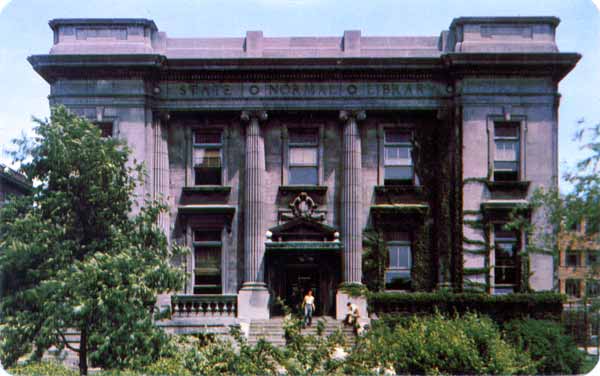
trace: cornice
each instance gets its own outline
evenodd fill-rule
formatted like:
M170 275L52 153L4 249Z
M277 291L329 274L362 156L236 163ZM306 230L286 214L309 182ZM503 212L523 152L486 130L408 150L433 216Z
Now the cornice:
M75 79L80 78L140 78L156 80L256 81L267 80L301 81L306 80L447 80L471 75L524 76L550 76L558 81L571 71L582 56L576 53L449 53L433 58L348 58L334 59L330 58L268 59L263 58L241 59L167 59L164 55L154 54L90 55L34 55L27 58L33 67L49 84L59 78Z

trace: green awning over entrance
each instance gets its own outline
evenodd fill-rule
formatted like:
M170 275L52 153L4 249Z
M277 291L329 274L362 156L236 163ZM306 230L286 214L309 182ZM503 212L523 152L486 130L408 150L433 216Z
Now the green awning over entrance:
M342 249L342 245L340 242L332 241L321 242L303 241L284 241L280 242L266 242L266 250L275 252L284 251L321 251L336 252Z

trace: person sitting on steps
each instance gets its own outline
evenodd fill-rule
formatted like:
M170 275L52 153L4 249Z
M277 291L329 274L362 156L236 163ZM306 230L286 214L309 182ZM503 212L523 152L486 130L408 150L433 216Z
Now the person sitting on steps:
M358 319L360 318L360 314L358 306L354 303L348 302L347 305L348 309L348 313L345 320L344 321L345 324L355 327L358 325Z

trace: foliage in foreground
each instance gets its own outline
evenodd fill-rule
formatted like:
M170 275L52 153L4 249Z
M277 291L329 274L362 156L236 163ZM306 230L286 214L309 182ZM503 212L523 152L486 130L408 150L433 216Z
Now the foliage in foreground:
M34 362L24 365L19 365L12 368L8 370L11 375L18 376L76 376L79 374L74 370L70 369L63 365L59 363L51 361L44 361L42 362Z
M504 326L507 339L521 351L528 352L537 364L537 374L579 374L585 358L583 353L579 351L572 338L568 336L564 333L564 329L560 324L545 320L513 320Z
M174 345L159 359L151 364L127 370L98 372L98 376L173 375L191 375L250 374L273 375L285 373L291 375L341 375L352 374L379 375L389 371L398 374L531 374L549 373L556 374L576 374L582 358L574 344L564 337L556 323L535 320L515 321L507 324L503 332L488 317L469 314L462 317L449 318L438 314L428 317L411 317L393 329L381 322L374 322L374 326L365 336L358 338L355 346L351 348L346 344L344 336L339 332L329 337L323 336L323 324L317 324L317 335L300 335L300 320L293 319L286 322L287 347L277 348L262 340L254 346L249 345L237 329L232 331L233 340L184 336L174 336L172 340ZM44 374L72 375L51 365L32 365L13 369L17 375L37 375L35 369L50 370ZM563 360L549 359L550 354ZM571 368L564 368L567 362Z
M35 139L21 142L24 171L29 179L38 182L31 195L12 200L0 210L0 273L2 280L0 315L3 324L0 328L0 356L5 366L11 366L19 357L32 351L33 358L39 358L45 350L54 345L60 349L66 347L80 355L80 374L87 374L87 359L102 367L119 368L138 366L152 362L161 356L169 338L152 322L157 297L160 292L178 289L184 282L184 273L171 265L170 259L184 250L177 247L170 249L163 233L156 225L160 213L166 209L160 202L149 201L132 216L134 194L137 180L143 172L142 166L129 167L130 150L114 138L102 138L98 127L60 107L52 110L50 122L38 121ZM66 340L65 329L81 333L79 344L75 346Z
M367 373L374 369L383 368L394 369L397 374L518 374L535 373L535 366L527 354L519 352L503 340L497 327L489 318L472 314L468 314L461 318L448 319L437 314L430 317L412 318L392 329L385 325L376 325L357 346L349 358L349 363L354 365L359 373ZM379 354L375 358L372 354Z

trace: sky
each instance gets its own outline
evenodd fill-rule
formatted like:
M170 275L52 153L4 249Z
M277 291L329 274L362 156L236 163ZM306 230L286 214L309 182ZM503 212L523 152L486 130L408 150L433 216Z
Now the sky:
M0 0L0 109L0 163L11 164L10 157L5 153L13 138L32 131L32 116L44 118L49 116L48 100L49 86L31 67L26 59L28 55L48 53L53 37L47 21L54 18L153 18L160 31L166 31L170 37L243 37L247 30L262 30L265 36L339 36L346 30L360 29L365 36L395 35L400 36L438 36L442 30L447 30L453 18L467 16L557 16L561 19L556 38L559 49L563 52L578 52L584 56L578 65L560 84L561 101L559 113L559 154L561 175L585 154L572 139L580 121L592 125L600 122L600 21L598 9L592 0L426 0L414 1L392 0L143 0Z

